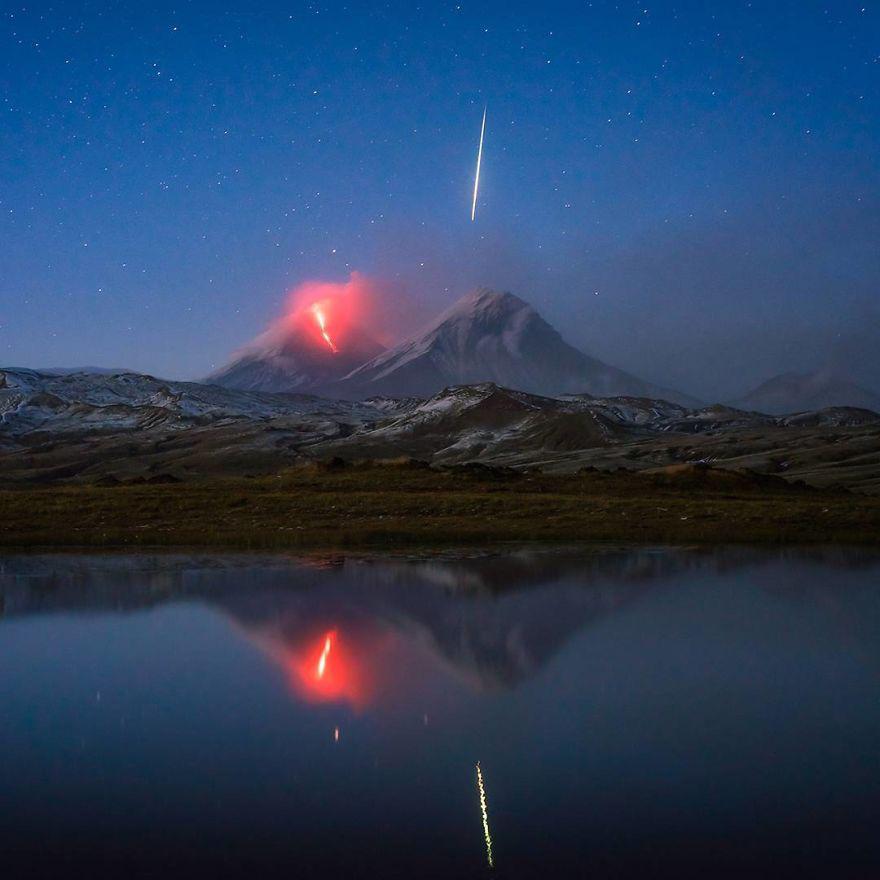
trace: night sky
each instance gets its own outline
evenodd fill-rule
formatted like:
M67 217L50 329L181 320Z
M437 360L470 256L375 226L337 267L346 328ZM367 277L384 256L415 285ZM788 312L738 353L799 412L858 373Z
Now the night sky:
M277 316L289 291L308 279L344 280L355 270L388 286L387 325L397 334L410 330L477 284L511 290L531 302L571 341L592 354L661 384L713 399L731 397L777 372L834 366L875 390L880 387L880 7L876 0L544 3L184 3L60 3L2 7L0 46L0 364L24 366L116 365L173 378L202 377ZM483 106L489 106L477 222L470 223L470 196Z

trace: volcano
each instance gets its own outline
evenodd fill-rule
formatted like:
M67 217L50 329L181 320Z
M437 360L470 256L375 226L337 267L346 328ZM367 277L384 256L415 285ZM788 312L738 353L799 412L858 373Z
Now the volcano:
M429 397L447 386L492 382L504 387L550 396L571 393L585 393L599 397L622 395L665 399L693 406L699 403L686 395L654 385L587 355L571 345L525 301L514 295L481 288L459 300L422 333L374 357L328 389L330 395L355 399L379 395Z
M234 355L230 362L204 380L210 383L241 390L279 392L312 392L338 380L383 351L383 347L363 331L349 322L343 322L334 314L332 304L317 302L296 311L279 322Z
M736 408L777 415L810 411L831 407L853 407L880 412L880 395L855 383L844 375L827 369L805 374L790 373L779 375L765 382L730 404Z

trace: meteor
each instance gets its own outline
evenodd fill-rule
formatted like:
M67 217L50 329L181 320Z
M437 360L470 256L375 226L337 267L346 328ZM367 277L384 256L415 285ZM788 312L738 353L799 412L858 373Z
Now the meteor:
M488 867L493 869L494 863L492 848L492 842L489 828L488 817L488 810L484 784L480 763L476 762L476 770L477 784L482 820L486 848Z
M479 144L473 194L471 217L471 221L474 222L475 218L481 167L484 137L487 111L487 107L484 107Z

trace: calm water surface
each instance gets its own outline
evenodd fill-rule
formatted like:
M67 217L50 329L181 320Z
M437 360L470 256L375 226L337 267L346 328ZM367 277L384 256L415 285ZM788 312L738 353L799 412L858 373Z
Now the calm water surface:
M715 551L528 552L433 560L296 560L273 557L0 557L0 845L4 876L225 877L686 877L879 876L880 851L880 556L858 551L771 552L732 548ZM485 822L478 787L478 762L484 786Z

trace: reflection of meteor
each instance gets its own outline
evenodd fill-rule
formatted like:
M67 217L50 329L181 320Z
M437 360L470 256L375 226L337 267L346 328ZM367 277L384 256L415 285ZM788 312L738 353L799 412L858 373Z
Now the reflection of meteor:
M316 303L312 307L312 311L315 317L321 332L321 334L331 351L335 353L338 351L336 346L331 339L326 329L326 320L323 310L320 305Z
M477 782L484 834L486 846L487 859L489 868L494 868L494 863L492 849L492 842L489 828L488 817L488 811L483 778L479 761L476 765Z
M486 119L487 108L484 108L479 145L474 186L471 217L472 223L475 219L475 215L477 202L483 147Z
M331 634L328 634L325 638L324 644L316 669L316 677L319 679L323 678L326 670L327 659L332 646Z

